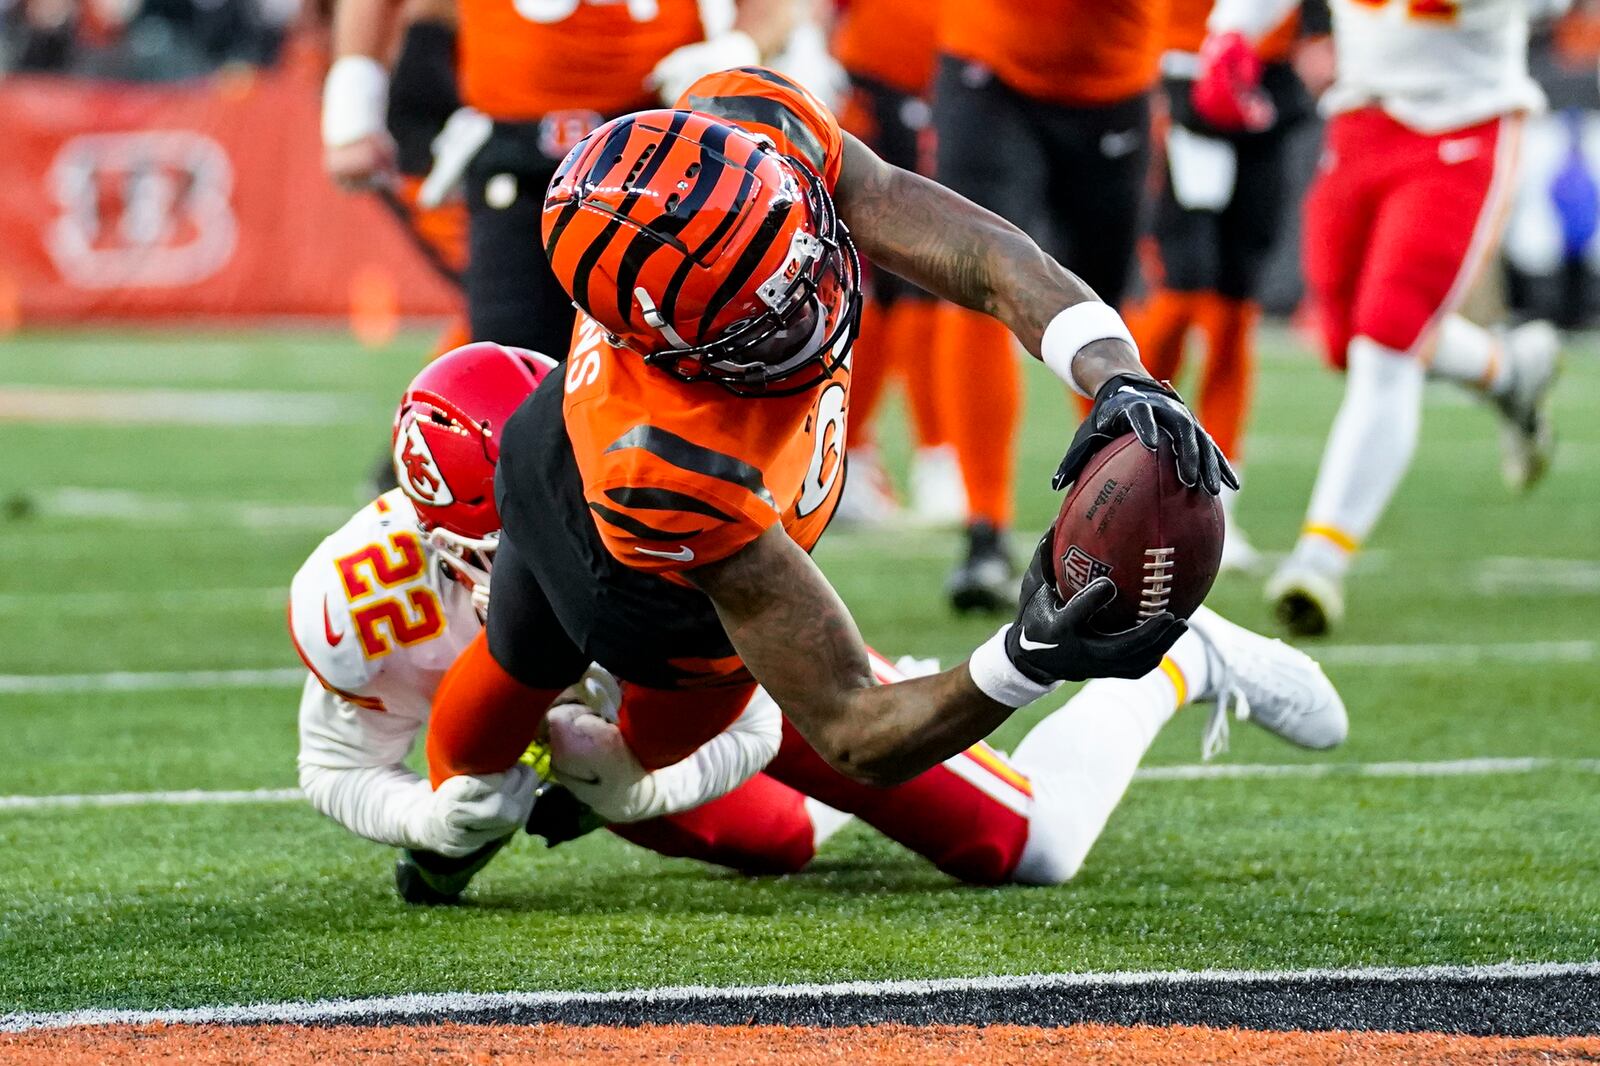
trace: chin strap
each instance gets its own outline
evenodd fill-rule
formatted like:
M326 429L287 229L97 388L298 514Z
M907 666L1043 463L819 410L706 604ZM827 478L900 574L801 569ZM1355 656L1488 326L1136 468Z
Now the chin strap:
M479 538L469 538L438 527L426 532L427 541L437 552L440 563L470 587L472 605L480 620L486 621L490 595L492 562L499 540L498 532ZM482 560L485 565L478 565L473 559Z

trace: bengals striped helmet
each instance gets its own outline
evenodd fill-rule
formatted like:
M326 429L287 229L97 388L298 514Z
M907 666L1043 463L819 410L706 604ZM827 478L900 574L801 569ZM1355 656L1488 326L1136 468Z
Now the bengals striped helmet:
M392 436L394 469L399 484L417 510L419 526L456 578L474 589L486 588L501 525L494 500L494 476L503 426L523 400L530 396L556 363L549 357L526 350L482 342L459 347L430 362L407 387L397 411Z
M779 154L768 141L704 114L683 109L633 113L600 126L568 154L552 181L543 206L543 233L548 259L576 306L606 329L614 341L685 381L712 381L741 394L784 395L808 389L831 374L847 355L860 310L860 274L855 249L820 178L805 163Z

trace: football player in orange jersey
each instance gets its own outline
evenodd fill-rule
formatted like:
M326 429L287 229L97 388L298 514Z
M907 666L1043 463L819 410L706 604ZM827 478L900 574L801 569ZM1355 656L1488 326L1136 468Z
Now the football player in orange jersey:
M543 248L582 314L569 358L505 425L495 485L502 530L485 633L468 646L438 687L426 744L432 780L505 770L535 736L543 708L595 660L624 681L617 726L643 767L670 765L727 726L761 682L800 736L832 771L872 785L900 783L964 750L1062 679L1146 676L1185 633L1185 624L1162 610L1126 632L1102 634L1090 619L1116 592L1107 578L1064 603L1056 593L1046 537L1023 584L1019 614L957 668L896 684L877 684L851 616L808 555L838 505L850 399L850 351L861 295L855 243L875 262L940 296L995 315L1071 387L1095 399L1056 475L1064 485L1109 441L1131 430L1150 448L1169 438L1179 480L1213 495L1234 478L1215 446L1172 392L1147 376L1120 316L1014 226L927 179L884 163L802 88L768 69L742 68L701 78L672 110L637 113L600 126L563 161L543 205Z
M1156 80L1166 0L969 0L942 5L939 32L940 57L934 91L938 181L1017 225L1045 236L1045 246L1075 269L1099 298L1114 308L1121 304L1132 261L1149 150L1150 92ZM951 601L958 610L1007 608L1016 577L1004 531L1012 523L1015 440L1020 417L1020 368L1007 357L1014 343L1002 322L964 307L942 308L933 365L940 378L942 424L959 456L969 505L968 552L948 582ZM996 357L974 362L973 352L995 353Z
M929 294L885 270L872 270L853 362L853 399L850 479L841 506L840 519L878 524L894 517L899 508L877 456L872 424L879 401L891 380L903 383L916 444L911 473L910 506L916 520L955 525L965 518L965 500L953 451L940 427L934 374L927 372L937 303ZM839 115L841 126L894 166L932 175L931 90L938 6L916 0L841 0L832 38L832 52L849 76L849 96Z
M462 126L470 146L454 158L464 170L469 229L466 284L471 336L557 354L567 349L573 318L573 308L530 234L536 230L544 190L566 150L608 118L670 98L701 73L759 59L783 46L795 19L796 0L626 0L459 0L458 80L461 100L480 117ZM378 121L389 86L385 49L402 0L337 0L334 43L337 56L326 90L327 108L361 135L347 138L339 154L329 154L329 169L345 182L370 182L390 164Z
M1290 190L1286 170L1288 133L1311 113L1311 100L1289 61L1299 20L1289 18L1262 42L1251 95L1236 95L1225 88L1230 73L1214 54L1202 52L1212 0L1170 0L1162 68L1170 118L1166 142L1166 165L1153 229L1161 265L1159 283L1129 321L1149 369L1159 380L1177 379L1188 334L1197 327L1205 337L1208 352L1194 399L1199 416L1237 471L1254 376L1253 333L1259 310L1255 300L1266 259L1277 238ZM1222 495L1229 516L1222 564L1225 569L1250 569L1259 559L1233 517L1234 492Z

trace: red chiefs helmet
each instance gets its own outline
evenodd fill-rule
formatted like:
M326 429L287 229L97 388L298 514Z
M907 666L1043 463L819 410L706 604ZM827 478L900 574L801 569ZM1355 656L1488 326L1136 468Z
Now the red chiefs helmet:
M859 315L861 290L857 253L820 178L804 162L780 155L768 141L702 113L682 110L655 110L625 116L600 126L569 153L552 181L544 203L542 228L548 259L576 306L603 326L615 341L686 381L713 381L741 394L781 395L805 390L830 374L845 358Z
M456 575L470 585L486 587L500 526L494 498L494 476L502 430L507 420L556 364L549 357L523 349L480 341L457 348L430 362L409 385L400 402L393 428L393 464L399 485L414 504L422 529Z

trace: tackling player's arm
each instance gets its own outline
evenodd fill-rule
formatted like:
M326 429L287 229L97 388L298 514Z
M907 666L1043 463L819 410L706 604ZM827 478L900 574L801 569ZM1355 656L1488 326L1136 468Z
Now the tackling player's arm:
M1019 619L977 650L967 664L936 674L887 685L875 683L863 640L849 612L812 559L777 525L728 558L684 573L711 598L739 657L809 743L839 772L872 785L901 783L966 749L993 731L1018 707L1050 691L1058 680L1102 676L1139 677L1153 669L1185 627L1164 613L1123 634L1103 637L1088 626L1088 618L1115 594L1107 579L1098 580L1063 606L1046 576L1048 551L1041 548L1024 582Z
M1147 448L1156 449L1158 433L1166 433L1174 443L1179 476L1183 483L1217 494L1224 483L1237 488L1237 481L1220 452L1172 390L1154 381L1144 368L1126 324L1084 282L1053 259L1019 228L934 181L885 162L859 139L845 133L842 165L834 196L841 216L863 252L875 263L946 299L994 316L1071 387L1096 403L1056 476L1058 485L1069 483L1102 443L1131 429Z

